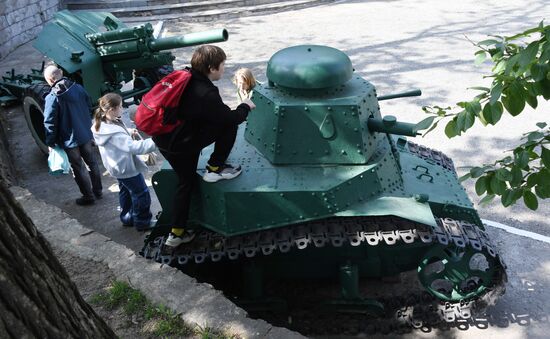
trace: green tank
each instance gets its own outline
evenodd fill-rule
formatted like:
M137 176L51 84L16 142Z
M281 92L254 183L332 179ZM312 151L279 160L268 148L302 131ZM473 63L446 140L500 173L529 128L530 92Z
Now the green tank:
M221 42L228 40L228 32L224 29L218 29L202 32L191 33L181 36L157 38L153 26L149 23L134 27L128 27L111 13L62 10L56 13L54 17L41 31L32 45L50 59L63 70L64 75L83 85L94 103L106 92L117 92L126 100L138 103L142 96L161 78L173 70L172 65L175 56L167 50L209 43ZM45 137L43 121L44 96L51 90L42 75L44 62L41 69L33 69L30 75L16 75L13 70L10 76L4 76L0 84L0 104L4 105L15 101L22 101L28 126L36 143L43 152L47 154L47 147L44 143ZM123 88L126 83L131 85Z
M420 95L420 90L379 97L374 86L356 74L348 56L341 51L327 46L301 45L283 49L272 56L267 65L267 83L256 85L252 98L257 107L250 113L246 126L241 126L229 162L242 165L243 173L235 179L211 183L201 181L193 197L190 222L201 232L193 242L173 249L163 245L168 231L177 177L166 161L151 181L162 207L157 226L147 239L141 255L163 263L177 266L188 273L223 271L228 269L236 280L243 281L239 301L259 306L274 298L264 288L269 281L284 279L291 281L303 279L339 281L339 294L318 302L341 311L381 311L387 306L383 301L365 297L359 290L363 279L391 276L408 271L416 271L420 283L435 300L438 314L448 321L470 317L474 307L502 292L506 277L504 265L491 242L477 213L457 177L452 160L444 154L409 141L406 137L418 135L415 124L399 122L394 116L381 116L379 101L406 96ZM202 176L211 149L202 152L197 176Z

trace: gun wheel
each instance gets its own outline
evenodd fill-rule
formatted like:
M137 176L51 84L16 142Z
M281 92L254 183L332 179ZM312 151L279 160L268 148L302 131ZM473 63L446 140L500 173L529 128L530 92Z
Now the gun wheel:
M43 82L41 83L37 83L30 86L25 90L23 101L23 106L25 119L32 136L35 141L42 152L46 154L48 153L48 148L45 143L44 114L45 97L50 91L51 87L47 83Z
M418 268L418 276L420 281L427 291L441 300L451 302L455 302L483 295L492 285L497 273L497 268L499 264L497 258L491 256L485 251L476 251L471 248L463 248L453 245L451 246L437 246L426 253Z

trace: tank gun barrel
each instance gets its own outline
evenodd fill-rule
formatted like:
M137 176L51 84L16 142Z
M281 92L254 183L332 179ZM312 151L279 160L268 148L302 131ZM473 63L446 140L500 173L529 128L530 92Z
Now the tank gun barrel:
M387 133L391 134L409 136L414 137L418 135L417 129L415 124L402 122L397 121L396 116L386 115L382 119L374 118L369 118L367 123L370 131L375 132Z
M221 42L228 40L228 31L225 29L216 29L207 31L191 33L181 36L162 38L150 41L149 46L152 51L156 51L167 50L175 48L185 47L203 44Z
M381 96L378 97L378 101L380 101L398 98L404 97L421 96L422 94L421 90L417 89L409 91L400 93L398 93Z

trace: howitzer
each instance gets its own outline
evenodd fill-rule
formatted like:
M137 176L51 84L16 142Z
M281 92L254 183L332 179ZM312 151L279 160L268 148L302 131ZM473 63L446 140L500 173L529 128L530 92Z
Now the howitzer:
M172 71L172 63L176 56L166 50L208 43L224 42L228 39L228 30L222 29L187 34L182 36L159 38L155 37L153 26L149 23L135 27L128 27L112 14L105 12L73 12L65 10L57 13L52 21L45 26L32 45L49 58L63 70L64 75L83 85L94 102L106 92L117 92L125 99L132 99L137 103L144 94L162 77ZM0 103L4 104L14 101L22 100L26 119L34 139L42 150L46 152L48 147L44 144L43 109L43 99L50 87L44 82L41 69L32 71L31 75L24 76L11 74L0 82ZM123 84L132 82L131 89L123 89Z

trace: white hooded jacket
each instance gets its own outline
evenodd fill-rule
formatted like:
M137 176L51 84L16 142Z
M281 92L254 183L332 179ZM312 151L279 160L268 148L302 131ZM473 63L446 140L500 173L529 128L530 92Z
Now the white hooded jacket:
M95 123L91 128L96 143L99 147L100 154L104 165L108 172L114 177L118 179L130 178L147 171L147 167L144 162L139 159L136 155L146 154L156 150L156 147L152 139L138 140L133 140L124 127L114 124L102 122L98 131L95 130Z

